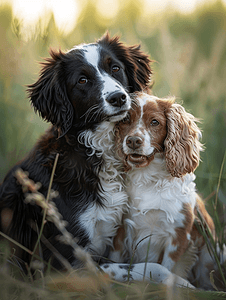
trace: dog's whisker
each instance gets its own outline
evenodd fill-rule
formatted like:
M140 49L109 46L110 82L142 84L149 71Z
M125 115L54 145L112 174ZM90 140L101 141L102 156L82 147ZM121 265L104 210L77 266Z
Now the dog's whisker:
M94 121L97 121L98 120L98 116L101 115L102 111L103 113L103 108L102 107L98 109L94 112L94 113L92 117L93 117Z
M86 122L89 115L92 111L98 108L98 105L96 104L92 106L79 118L83 118L85 115L85 122Z
M102 107L97 109L97 106L95 112L94 110L92 117L91 114L89 120L88 118L88 122L89 122L93 119L94 122L98 120L98 115L103 111Z

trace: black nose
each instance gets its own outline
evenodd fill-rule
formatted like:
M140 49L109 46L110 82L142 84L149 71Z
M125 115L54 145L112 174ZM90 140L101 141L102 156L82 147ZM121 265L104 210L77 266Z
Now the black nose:
M112 106L116 107L120 107L120 108L126 103L127 99L126 99L127 97L125 93L121 92L113 92L115 93L111 93L106 100L108 100L106 101L112 105Z
M127 137L126 141L126 145L130 148L134 150L139 148L139 146L140 148L143 142L142 138L141 138L138 136L130 136L128 137Z

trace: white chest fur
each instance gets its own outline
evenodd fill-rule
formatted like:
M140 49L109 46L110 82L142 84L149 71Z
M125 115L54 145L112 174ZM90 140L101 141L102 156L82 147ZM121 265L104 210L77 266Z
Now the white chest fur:
M149 262L157 262L161 252L169 245L176 234L175 229L182 226L186 216L181 212L185 203L189 204L193 209L195 205L196 201L195 182L194 184L195 174L188 174L181 178L174 178L166 171L164 159L159 154L155 158L147 168L135 169L128 172L127 185L127 191L129 198L130 209L125 220L127 234L126 245L127 255L134 258L133 262L144 262L147 257ZM169 251L175 251L172 247Z
M92 149L91 155L96 154L103 157L103 164L99 173L100 182L102 187L100 194L103 200L104 208L97 204L90 205L84 213L80 217L80 222L88 234L91 241L89 249L99 254L103 254L105 250L105 246L108 244L112 244L112 237L116 236L117 229L121 222L123 213L126 213L128 202L128 197L125 191L121 175L122 165L120 161L115 158L113 147L114 145L114 137L113 133L114 123L104 122L94 132L89 130L85 131L80 137L80 142L81 142Z

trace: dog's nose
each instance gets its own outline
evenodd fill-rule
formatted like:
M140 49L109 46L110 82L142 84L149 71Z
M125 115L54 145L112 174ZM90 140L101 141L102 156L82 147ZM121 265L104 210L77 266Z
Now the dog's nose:
M127 99L127 97L125 93L121 92L113 92L115 93L111 93L106 100L108 100L106 101L112 105L112 106L116 107L120 107L120 108L126 103Z
M143 142L142 138L141 138L138 136L130 136L128 137L127 137L126 141L126 145L130 148L134 150L139 148L139 146L140 148Z

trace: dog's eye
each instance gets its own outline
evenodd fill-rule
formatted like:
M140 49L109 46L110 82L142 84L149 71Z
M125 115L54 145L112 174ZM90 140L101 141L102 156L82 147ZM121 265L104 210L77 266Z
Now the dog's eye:
M159 124L159 122L155 119L154 118L151 122L151 126L158 126Z
M83 76L79 78L78 83L81 84L85 84L89 81L88 80L85 76Z
M119 71L120 69L120 67L116 65L115 64L112 68L112 72L115 73Z

